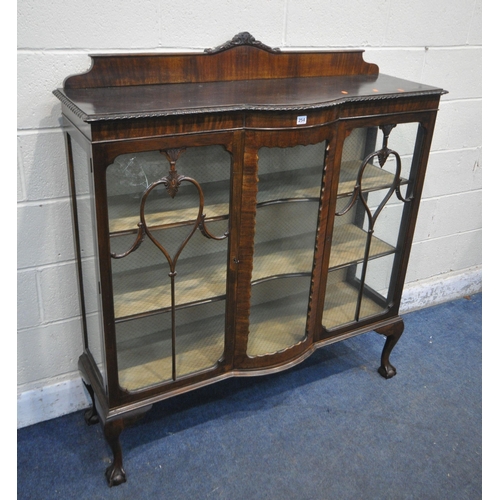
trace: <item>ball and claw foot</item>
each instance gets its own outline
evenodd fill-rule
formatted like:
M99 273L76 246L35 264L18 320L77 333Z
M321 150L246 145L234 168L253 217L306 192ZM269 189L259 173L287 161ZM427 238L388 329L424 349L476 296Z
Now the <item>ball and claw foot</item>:
M131 425L143 417L145 413L151 409L152 405L148 405L128 414L128 416L106 422L104 426L104 435L113 453L113 462L106 470L105 474L110 487L116 486L126 482L126 475L123 466L122 450L119 438L121 433L125 427Z
M106 470L105 474L108 482L109 487L116 486L126 482L126 476L123 467L117 466L114 462L113 464L109 466Z
M396 370L394 366L393 367L390 363L386 366L382 365L378 368L378 373L382 376L387 379L391 378L397 374Z

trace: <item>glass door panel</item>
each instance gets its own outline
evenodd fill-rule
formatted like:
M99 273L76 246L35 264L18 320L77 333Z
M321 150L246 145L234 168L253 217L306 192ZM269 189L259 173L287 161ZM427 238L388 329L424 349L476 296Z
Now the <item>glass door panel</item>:
M107 181L108 205L110 232L113 233L136 229L139 222L139 212L142 195L151 184L169 173L169 166L164 154L158 151L121 155L107 169ZM229 209L230 179L229 175L230 161L229 153L221 146L207 146L205 147L189 148L180 153L176 166L180 175L195 179L203 188L205 214L207 219L219 217L227 218ZM156 190L148 197L147 214L148 225L162 225L196 220L198 212L198 191L193 184L183 183L183 196L178 198L175 203L169 203L160 190Z
M222 356L224 349L224 337L221 333L224 329L225 300L210 303L184 308L180 307L176 310L175 319L175 360L172 356L172 311L137 318L127 321L117 322L116 327L119 376L121 386L130 391L136 390L174 379L174 366L176 378L214 367Z
M229 153L219 145L195 148L121 155L108 167L107 174L113 293L120 385L128 390L136 390L215 367L224 351L229 207L231 161Z
M299 343L306 338L306 323L310 297L311 277L315 247L319 205L326 144L322 142L314 145L285 148L263 148L259 149L257 210L251 296L250 323L247 352L250 357L276 353Z
M267 280L253 284L251 299L251 326L247 349L248 355L253 356L277 352L296 344L305 339L306 324L310 290L310 275L300 276L285 275L279 278Z
M344 142L337 202L337 209L332 238L323 317L323 327L330 329L384 312L391 304L396 267L401 245L403 216L405 204L411 201L406 198L411 179L412 155L419 124L412 123L376 128L366 128L354 129Z
M252 279L255 282L265 278L293 273L310 273L312 269L313 255L315 245L316 235L318 201L308 200L304 202L290 202L260 206L257 211L254 257Z

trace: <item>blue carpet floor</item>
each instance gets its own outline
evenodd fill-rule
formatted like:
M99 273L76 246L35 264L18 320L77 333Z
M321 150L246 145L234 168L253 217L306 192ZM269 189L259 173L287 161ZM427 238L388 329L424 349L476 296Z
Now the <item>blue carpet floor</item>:
M103 472L111 460L111 453L104 441L101 426L87 426L80 412L18 430L18 499L142 499L320 500L367 499L472 500L481 498L482 455L481 442L481 340L482 298L479 294L405 315L405 331L390 359L399 372L395 378L386 381L376 373L384 338L373 332L322 348L298 367L270 376L229 380L157 404L139 423L123 432L121 438L128 481L118 487L108 488Z

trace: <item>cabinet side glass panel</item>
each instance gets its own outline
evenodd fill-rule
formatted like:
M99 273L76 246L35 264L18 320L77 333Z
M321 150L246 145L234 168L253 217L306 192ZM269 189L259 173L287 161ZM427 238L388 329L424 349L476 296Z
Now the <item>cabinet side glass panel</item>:
M76 209L76 225L78 232L77 242L81 268L82 310L83 327L86 334L86 338L88 350L93 358L104 380L105 376L102 315L101 314L98 288L99 276L97 241L95 230L95 217L94 196L89 156L78 142L69 137L71 148Z
M395 275L401 245L403 214L411 178L412 155L419 124L411 123L378 129L373 127L354 129L344 142L335 222L333 232L323 316L323 327L330 329L382 313L391 305Z
M113 292L120 385L128 390L137 390L215 367L224 354L229 207L231 160L228 152L219 145L166 152L150 152L119 156L108 168L107 175Z
M306 338L306 326L310 295L311 277L315 247L319 205L326 144L322 143L313 145L284 148L261 148L259 152L258 173L259 182L258 187L255 241L252 278L250 322L247 353L250 357L275 353L299 343Z

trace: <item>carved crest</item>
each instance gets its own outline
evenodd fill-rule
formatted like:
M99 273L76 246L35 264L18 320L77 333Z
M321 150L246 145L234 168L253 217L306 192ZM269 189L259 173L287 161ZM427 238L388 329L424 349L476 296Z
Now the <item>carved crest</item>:
M262 49L271 53L279 53L282 51L278 48L273 48L266 45L261 42L256 40L249 32L241 32L233 37L232 40L228 41L221 45L214 48L207 48L204 52L208 54L213 54L225 51L237 46L247 45L256 47Z

